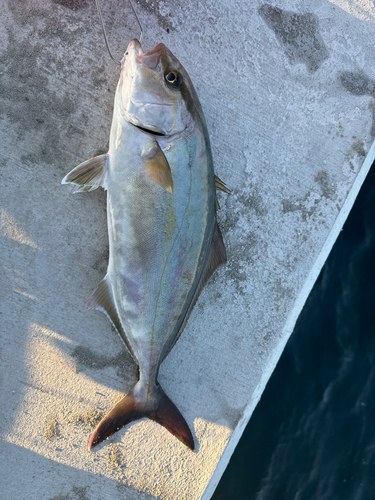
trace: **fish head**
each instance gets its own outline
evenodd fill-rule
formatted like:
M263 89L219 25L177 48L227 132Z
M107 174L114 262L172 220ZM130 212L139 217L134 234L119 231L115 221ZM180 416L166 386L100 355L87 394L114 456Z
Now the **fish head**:
M148 132L168 136L184 133L189 134L193 131L197 123L202 124L204 120L199 101L191 81L186 71L178 60L165 45L161 43L148 52L144 53L139 40L133 39L129 44L122 60L121 75L119 85L121 113L126 121Z

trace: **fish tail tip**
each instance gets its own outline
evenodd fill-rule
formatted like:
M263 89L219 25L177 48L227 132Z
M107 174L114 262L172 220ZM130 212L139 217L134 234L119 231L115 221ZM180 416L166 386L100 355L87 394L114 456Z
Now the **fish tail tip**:
M191 435L187 436L184 440L180 440L184 443L182 444L186 445L193 453L195 449L195 445L193 437L191 433L189 434Z
M193 436L189 427L183 416L174 404L164 392L160 385L158 387L158 407L149 417L164 427L173 435L192 451L194 451L195 445Z
M115 431L115 430L108 432L108 430L102 428L104 427L99 424L97 427L93 432L88 442L88 451L92 451L92 449L111 436Z
M195 445L193 436L191 434L191 439L187 444L188 448L192 451L194 452L195 448Z
M96 439L98 437L95 435L95 431L94 431L88 443L87 448L88 446L88 451L92 451L92 447L93 448L101 442Z
M93 432L88 443L88 449L90 450L113 435L116 432L124 426L133 421L143 417L143 414L136 411L135 408L135 399L132 391L118 403L115 406L99 423Z

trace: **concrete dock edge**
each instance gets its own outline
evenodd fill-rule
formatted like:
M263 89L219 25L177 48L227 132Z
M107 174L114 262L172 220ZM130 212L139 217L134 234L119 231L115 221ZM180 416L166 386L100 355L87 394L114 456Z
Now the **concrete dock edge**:
M298 317L302 310L320 272L325 263L332 248L352 208L360 190L372 165L375 160L375 141L371 147L342 208L322 249L306 280L305 285L298 296L293 309L287 321L278 349L274 351L273 358L264 372L261 380L258 386L252 395L252 399L246 408L241 419L238 423L236 428L232 434L227 446L203 495L201 500L209 500L212 496L223 474L253 412L280 357L289 338L292 333Z

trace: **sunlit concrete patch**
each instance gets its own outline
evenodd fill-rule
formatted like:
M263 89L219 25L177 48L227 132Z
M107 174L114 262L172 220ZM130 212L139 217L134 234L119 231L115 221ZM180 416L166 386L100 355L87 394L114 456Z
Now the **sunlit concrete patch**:
M347 13L363 21L375 22L374 4L372 0L329 0L330 2L346 12Z
M33 248L38 248L38 245L34 241L27 233L27 232L17 220L9 213L3 209L0 209L0 228L1 232L4 236L24 245L27 245Z
M26 379L20 381L22 396L13 424L2 436L5 440L23 447L56 461L72 465L72 458L77 467L83 461L85 470L92 470L92 463L97 459L87 451L87 443L90 433L103 415L103 406L106 406L104 393L108 394L114 399L119 394L99 385L83 373L77 373L75 361L60 346L66 344L71 350L74 346L69 339L41 325L31 324L29 330L24 357L27 374ZM72 390L73 385L77 388Z
M95 500L102 499L153 500L153 496L141 494L136 490L125 486L115 480L83 471L49 459L25 448L3 441L0 444L0 456L5 458L2 463L2 479L5 478L2 483L2 499L20 499L20 492L27 492L27 500ZM114 459L109 456L110 461Z
M28 378L22 382L22 399L12 425L2 437L8 442L28 449L54 461L109 478L123 485L164 500L176 500L176 490L180 500L188 500L201 497L231 436L232 429L200 418L195 418L193 424L197 445L195 454L184 446L162 427L152 421L144 419L132 423L92 452L88 452L87 443L91 433L104 414L123 394L99 384L86 373L77 369L75 358L68 354L77 346L63 335L38 324L30 324L24 358ZM194 469L194 479L186 485L186 478L190 476ZM106 369L108 365L103 365L100 369Z

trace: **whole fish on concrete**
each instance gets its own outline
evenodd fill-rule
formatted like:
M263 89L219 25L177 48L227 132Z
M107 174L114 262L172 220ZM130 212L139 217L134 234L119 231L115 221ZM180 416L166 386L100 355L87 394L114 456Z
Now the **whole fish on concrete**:
M75 192L91 191L101 186L107 190L107 203L109 246L109 261L107 274L87 303L87 307L103 310L121 336L139 367L139 380L135 386L103 419L94 431L89 442L89 449L101 442L125 425L135 420L147 417L161 424L193 451L194 440L190 429L179 411L162 389L157 380L160 365L179 337L205 283L216 268L226 261L226 251L216 219L217 200L216 189L229 192L223 182L214 175L209 139L204 117L197 95L186 71L168 48L161 44L145 54L138 40L133 39L129 44L121 64L121 74L116 93L110 139L109 152L80 164L63 179L62 184L73 184Z

